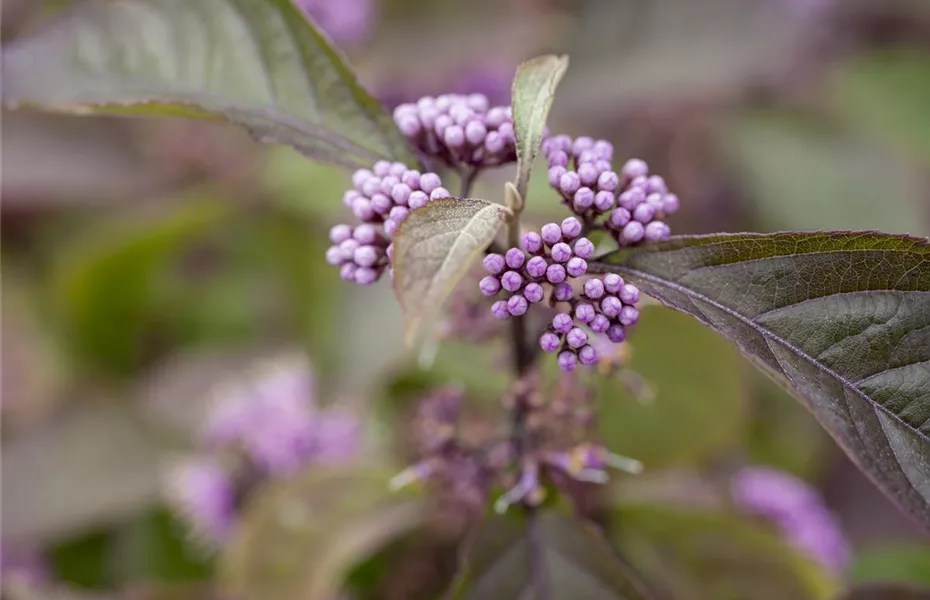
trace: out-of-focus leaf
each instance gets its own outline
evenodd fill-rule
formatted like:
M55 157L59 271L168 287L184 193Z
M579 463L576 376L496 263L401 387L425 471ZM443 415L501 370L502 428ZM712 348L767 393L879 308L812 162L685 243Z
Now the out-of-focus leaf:
M843 64L836 73L831 97L840 113L847 117L851 126L862 127L895 147L905 148L926 163L930 161L930 115L925 107L930 106L930 59L923 53L899 50L860 56Z
M751 208L768 228L785 229L874 229L919 235L930 231L930 214L922 214L925 197L924 183L919 174L887 153L871 147L849 134L825 131L820 123L780 113L758 113L736 117L723 123L718 138L720 150L735 179L746 186Z
M511 213L503 206L478 199L447 198L435 200L411 213L402 223L395 235L393 260L394 270L393 288L405 313L408 340L412 340L423 323L428 322L479 256L494 239L500 227Z
M115 536L110 529L97 529L75 537L70 537L52 546L46 554L51 565L56 579L63 583L85 589L102 589L111 587L116 583L108 561L108 552L113 546Z
M906 583L884 582L882 583L868 583L859 585L837 596L835 600L930 600L930 589L915 586Z
M412 165L418 160L384 109L361 87L343 58L289 0L126 0L119 2L92 0L65 14L63 18L3 49L3 103L8 106L33 106L49 110L79 114L97 112L128 115L160 115L227 120L244 127L260 142L287 144L316 160L349 166L369 166L378 158L396 159Z
M651 503L621 505L613 515L608 535L663 596L680 600L741 600L749 597L755 600L811 600L828 598L835 590L835 583L812 562L797 555L771 533L752 522L721 513L709 512L683 507L670 507Z
M140 344L142 333L157 325L165 316L152 292L156 277L162 274L172 259L177 257L208 228L222 221L230 212L231 206L191 196L189 204L176 210L135 220L114 222L92 230L82 242L68 249L53 276L54 291L64 330L75 356L94 368L111 372L124 373L139 365L146 351Z
M633 570L625 563L593 525L555 512L548 512L527 518L509 517L493 517L481 527L464 548L461 572L452 597L467 600L511 600L517 598L579 598L633 600L649 600L652 596Z
M860 468L908 514L930 527L930 292L930 245L923 239L869 232L785 232L773 234L722 234L680 237L631 251L619 251L589 265L590 272L617 272L662 303L691 315L731 340L762 369L791 388Z
M157 499L159 480L158 476L159 444L131 412L109 404L86 402L41 429L5 441L2 456L3 503L2 508L3 539L40 540L58 539L125 518L144 509Z
M517 69L512 91L512 107L518 164L515 185L520 198L525 198L531 170L541 145L550 107L553 101L556 89L568 66L568 56L545 55L524 62Z
M643 309L640 322L631 334L631 369L643 377L656 391L654 402L641 404L614 377L597 378L599 436L611 450L642 460L648 469L686 462L695 464L711 453L737 441L744 423L744 416L739 355L729 344L688 317L658 306L648 306Z
M850 577L853 582L860 583L883 581L890 581L909 582L930 587L930 544L919 545L914 544L905 546L897 545L886 546L861 552L856 555L850 570Z
M349 213L342 200L344 194L351 186L351 181L343 169L329 165L310 162L303 156L286 146L272 146L266 150L264 167L261 172L262 183L266 192L273 201L283 208L296 214L313 220L322 219L328 222L336 222L346 219Z
M126 526L120 529L110 550L105 556L121 581L130 581L135 584L154 586L177 585L177 583L203 581L211 576L212 561L208 553L191 542L191 536L186 524L176 520L172 512L162 506L154 507ZM165 593L165 599L172 597L173 589L161 590L153 597L161 597L161 592ZM180 589L187 592L187 585Z
M395 537L416 526L423 516L422 507L408 495L389 492L387 484L390 474L380 469L356 466L313 467L297 478L270 485L249 502L242 517L240 526L219 558L223 585L228 593L244 600L331 599L338 593L349 570L353 565Z

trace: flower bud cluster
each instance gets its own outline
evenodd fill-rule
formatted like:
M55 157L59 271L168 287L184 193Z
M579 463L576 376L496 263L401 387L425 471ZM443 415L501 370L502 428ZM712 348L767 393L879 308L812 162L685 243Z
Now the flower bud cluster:
M435 159L452 168L473 170L501 165L516 160L515 140L511 108L507 106L490 107L488 98L483 94L445 94L436 97L426 96L413 103L400 104L394 111L394 120L400 130L425 157Z
M613 148L609 142L588 137L571 138L565 135L548 138L541 148L549 166L548 176L549 184L563 197L563 202L591 228L607 229L621 246L628 246L647 241L661 241L669 238L670 230L664 220L666 216L678 210L679 200L677 196L668 192L667 185L661 176L649 174L648 164L639 159L629 159L618 172L612 168Z
M391 242L399 225L411 211L425 205L432 200L452 196L435 173L422 173L397 162L378 161L371 169L360 169L354 173L352 179L354 188L345 193L343 201L361 224L354 226L347 224L336 225L330 231L330 240L333 244L326 252L326 259L329 264L340 267L341 279L363 285L370 285L376 282L390 266L393 250Z

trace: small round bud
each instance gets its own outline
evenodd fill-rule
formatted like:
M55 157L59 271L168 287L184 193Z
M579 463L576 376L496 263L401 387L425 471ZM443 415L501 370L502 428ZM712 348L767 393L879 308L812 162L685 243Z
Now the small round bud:
M501 284L499 280L492 276L486 276L479 281L479 288L482 294L489 297L497 295L501 289Z
M507 140L496 131L489 131L484 142L484 147L486 152L491 155L495 155L503 152L507 145Z
M326 262L331 265L335 266L340 265L345 261L342 250L337 246L331 246L326 250L325 257Z
M634 220L644 224L649 223L655 215L656 210L654 206L648 203L642 203L635 208L632 214Z
M598 180L600 173L594 165L590 163L583 163L578 167L577 171L580 182L583 186L587 186L591 187L595 186Z
M352 203L358 198L362 197L362 195L359 191L353 190L349 190L344 193L343 198L343 203L347 208L351 209Z
M537 278L544 278L548 265L547 261L541 256L535 256L528 261L526 265L526 272L530 277Z
M498 132L505 141L506 142L513 142L515 138L514 135L513 122L506 121L498 127Z
M551 168L556 166L563 167L567 167L569 160L568 155L564 152L560 150L557 150L547 155L547 161Z
M594 318L596 314L594 306L587 303L579 303L575 309L575 318L582 323L590 323Z
M389 174L391 167L390 161L380 160L375 163L372 170L374 174L378 177L383 177Z
M564 195L570 197L581 187L581 182L579 177L576 172L568 171L562 175L559 181L559 191Z
M573 297L574 291L571 285L567 283L558 283L553 290L553 298L558 302L567 302Z
M635 159L629 159L624 165L621 170L623 177L627 180L632 180L638 177L648 175L648 166L646 162L640 159L633 158Z
M607 330L606 334L609 340L614 343L620 343L624 341L626 337L626 334L624 326L619 324L615 324L610 326Z
M561 263L567 262L572 256L572 251L569 245L563 242L559 242L552 247L551 254L554 261Z
M505 255L505 261L508 267L512 269L518 269L522 267L525 261L525 255L521 249L517 248L510 248Z
M523 279L521 275L515 271L506 271L501 278L501 286L507 291L512 292L516 292L520 290L523 283Z
M583 365L588 366L596 364L599 358L597 351L592 345L585 345L578 350L578 356L579 362Z
M587 187L581 187L574 195L572 205L575 212L582 213L589 209L594 205L595 195L591 189Z
M587 342L587 334L580 328L574 326L566 335L566 341L570 347L577 349L586 344Z
M353 239L354 239L361 244L365 244L370 245L375 243L378 238L378 232L374 226L370 224L362 224L355 228L353 235Z
M338 244L352 237L353 231L351 226L346 224L340 224L331 228L329 236L330 241L334 244Z
M566 372L572 372L577 366L577 359L574 353L570 351L563 351L558 356L557 361L560 368Z
M359 267L353 263L347 263L341 266L340 272L340 276L342 280L355 282L355 274Z
M631 284L624 284L621 289L619 295L620 300L625 304L634 305L639 299L639 289L635 286Z
M642 240L644 236L644 226L639 221L630 221L623 229L619 241L622 244L627 245L636 243Z
M506 266L506 262L503 256L499 254L495 254L491 253L484 257L482 263L486 271L492 275L499 275L504 272Z
M390 219L394 220L395 222L399 223L406 219L409 213L409 209L403 206L396 206L391 209L389 215Z
M596 333L605 333L611 324L611 323L609 318L602 314L597 314L588 325L591 330Z
M393 200L398 204L402 205L406 205L412 190L410 186L404 183L398 183L392 187L390 195Z
M601 312L610 319L617 317L624 306L618 297L612 296L607 296L601 300Z
M607 191L600 191L595 194L594 201L594 207L597 212L603 213L609 211L614 205L614 196L613 192Z
M379 273L375 269L364 267L360 267L355 272L354 279L357 284L365 286L374 284L379 277Z
M469 108L476 112L483 113L487 112L489 105L489 101L486 95L479 93L473 93L468 95L466 101Z
M665 179L658 175L652 175L647 179L646 186L646 193L653 193L666 194L668 190Z
M553 264L548 266L546 273L546 278L550 283L557 284L565 281L566 277L566 270L561 264Z
M399 178L401 178L407 170L407 166L400 162L393 162L389 174L392 176Z
M597 186L599 190L612 192L618 189L620 182L618 174L613 171L606 171L599 174L597 181Z
M390 196L394 186L400 182L399 178L392 175L388 175L381 179L380 192L386 196Z
M546 332L541 335L539 340L540 346L545 352L550 353L556 352L559 348L561 344L559 336L551 332Z
M524 297L531 303L537 303L543 300L544 292L542 286L537 283L528 283L523 292Z
M619 315L618 316L618 320L622 325L627 326L633 325L638 321L639 313L635 307L631 306L624 306Z
M569 276L574 277L580 277L586 273L588 265L586 261L579 257L572 257L566 264L566 271Z
M400 226L400 222L391 218L387 218L384 222L383 226L385 235L392 238Z
M407 170L401 177L401 182L409 186L412 190L416 190L420 188L420 175L419 171L415 170Z
M605 140L597 140L592 147L592 151L600 157L607 160L612 160L614 149L611 143Z
M527 299L521 295L513 295L507 302L507 309L510 314L514 316L521 316L526 313L529 305Z
M569 135L561 134L550 138L551 143L553 147L562 151L568 153L572 151L573 140Z
M594 144L593 138L586 136L582 136L575 139L572 145L572 153L576 156L580 155L583 151L588 150L592 148Z
M541 236L535 232L527 232L522 237L521 242L521 246L527 253L535 254L542 251L543 245Z
M433 127L434 131L438 138L444 140L446 130L450 127L454 125L454 120L448 114L440 114L435 119Z
M670 214L675 212L679 209L680 201L677 195L673 194L666 194L663 199L663 212Z
M618 202L619 206L630 211L634 210L638 205L645 201L646 196L644 192L641 188L629 188L618 196Z
M592 278L585 282L583 289L585 297L593 300L597 300L603 297L605 293L605 287L603 281L597 278Z
M593 256L595 249L594 244L587 238L581 237L574 243L573 250L574 254L578 257L585 260L589 259Z
M545 244L552 246L562 241L562 231L559 225L555 223L550 223L543 226L541 230L541 237Z
M374 246L361 246L354 252L354 262L361 267L372 267L378 262L379 256L379 252Z
M370 201L363 197L361 197L354 200L351 208L354 215L361 221L370 221L374 219L376 214L371 205Z
M451 198L451 193L443 187L438 187L433 190L430 194L430 200L434 200L444 198Z
M424 193L429 194L434 190L441 186L441 180L437 174L429 172L430 173L425 173L420 176L420 188Z
M610 273L603 276L604 286L606 291L611 294L618 294L624 284L622 277L614 273Z
M662 211L664 208L664 195L656 193L650 193L646 198L646 203L654 208L656 212Z
M576 217L568 217L561 222L561 232L564 239L568 241L573 239L581 235L582 229L582 224Z
M625 225L631 221L632 217L630 211L625 208L616 208L610 215L608 223L610 227L617 230L622 229Z
M552 326L556 332L563 334L569 333L573 326L573 320L571 315L567 313L559 313L553 317Z
M468 123L465 128L465 136L469 144L473 146L478 146L482 144L487 134L487 129L481 121L473 120Z
M393 201L385 195L381 193L375 193L370 200L370 208L376 213L380 215L384 215L390 212L391 209L394 205Z
M418 190L412 192L409 197L407 203L410 210L414 210L420 208L424 206L429 202L429 198L427 194L422 191Z
M404 135L409 138L413 138L419 135L422 130L421 124L418 117L411 115L404 115L395 118L395 122L402 133Z
M499 320L505 320L510 318L510 314L507 305L507 301L502 300L493 303L491 308L492 316Z
M343 254L345 260L349 261L353 259L355 250L361 245L357 240L353 239L348 239L339 244L339 247Z
M644 236L647 241L655 242L667 240L670 236L670 229L667 224L661 221L652 221L646 225Z
M468 108L467 104L461 103L456 103L450 107L449 114L457 125L463 125L471 119L473 112Z
M548 181L552 187L558 187L562 176L566 173L566 168L563 166L551 166L548 171Z
M359 169L353 173L352 178L353 185L358 188L362 186L364 182L373 177L374 175L370 170L366 169Z
M451 148L457 148L462 147L465 143L465 132L462 126L458 125L451 125L444 130L443 137L445 144Z

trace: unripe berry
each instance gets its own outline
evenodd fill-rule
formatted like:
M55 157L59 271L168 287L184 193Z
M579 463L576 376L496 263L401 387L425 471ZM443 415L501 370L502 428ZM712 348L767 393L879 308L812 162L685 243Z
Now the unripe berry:
M563 239L569 241L579 236L582 231L582 225L580 221L574 217L567 217L562 221L560 229Z
M410 210L414 210L426 205L429 201L429 197L422 191L418 190L412 192L409 197L407 203Z
M558 313L553 317L552 326L556 332L563 334L569 333L573 326L573 320L571 315L567 313Z
M404 183L398 183L392 187L390 196L397 204L406 205L409 197L412 192L412 190L410 186Z
M543 300L544 292L542 286L536 283L528 283L523 292L524 297L531 303L537 303Z
M563 166L551 166L548 171L548 181L552 187L558 187L562 176L566 173L566 168Z
M500 275L506 269L506 262L503 256L499 254L489 254L483 258L483 265L486 271L492 275Z
M558 302L567 302L573 297L574 293L572 286L567 283L560 283L553 289L553 298Z
M558 350L561 344L559 336L551 332L546 332L541 335L539 340L540 346L545 352L552 353Z
M634 324L638 321L639 313L635 307L627 305L622 308L617 320L624 326L629 326Z
M352 177L352 181L354 186L359 187L366 181L372 177L373 177L373 173L367 169L359 169L353 173Z
M394 186L400 182L399 178L393 175L389 175L381 179L380 191L383 194L390 197Z
M371 285L377 281L379 274L375 269L364 267L360 267L355 272L354 279L357 284L362 285Z
M403 206L396 206L391 209L389 215L390 219L394 220L395 222L399 223L406 219L409 213L409 209Z
M619 240L622 244L627 245L636 243L642 240L644 236L644 226L639 221L631 221L624 226Z
M627 161L622 168L621 173L626 180L632 180L637 177L648 175L648 166L643 160L634 158Z
M619 295L620 300L625 304L634 305L639 299L639 289L635 286L631 284L624 284L621 289Z
M550 223L543 226L541 230L541 237L545 244L552 246L558 243L562 240L562 231L559 225L554 223Z
M646 225L644 237L648 241L654 242L667 240L670 236L670 229L667 224L661 221L652 221Z
M493 303L491 309L492 314L496 319L501 320L505 320L510 318L510 314L507 305L507 301L502 300Z
M630 211L625 208L616 208L611 214L608 222L610 227L617 230L622 229L625 225L631 221L632 217Z
M601 312L609 318L614 318L618 316L623 307L623 305L619 298L612 296L607 296L601 300Z
M590 323L594 318L596 314L594 306L587 303L579 303L575 309L575 318L582 323Z
M341 265L344 261L343 252L339 247L335 246L330 246L327 250L325 254L325 258L327 263L334 266Z
M344 193L343 198L343 204L351 210L351 206L355 199L362 197L362 195L359 191L353 190L349 190Z
M580 328L574 326L566 335L566 341L570 347L577 349L581 347L587 343L587 334Z
M583 290L586 297L595 300L600 299L605 294L605 287L603 282L601 279L593 278L585 282Z
M430 194L430 200L434 200L444 198L451 198L451 193L443 187L436 187Z
M521 316L526 313L529 305L527 299L521 295L513 295L507 302L507 308L509 313L514 316Z
M579 257L572 257L566 264L566 271L569 276L574 277L579 277L585 274L587 270L587 262L583 259Z
M465 136L469 144L473 146L478 146L482 144L487 134L487 129L483 123L477 120L472 120L465 126Z
M391 166L389 173L392 176L399 178L401 178L408 169L406 165L400 162L394 162Z
M393 201L385 195L381 193L376 193L371 197L370 204L372 210L379 215L385 215L390 212L391 209L394 205Z
M611 324L611 323L609 318L602 314L597 314L588 325L591 330L596 333L605 333Z
M563 351L558 356L557 361L559 366L563 371L570 372L574 370L577 366L577 359L574 353L570 351Z
M654 208L656 212L662 211L664 208L664 195L657 193L650 193L646 198L646 203Z
M610 191L600 191L595 194L594 201L594 206L597 211L603 213L614 207L614 193Z
M654 206L648 203L642 203L635 208L632 214L634 220L644 224L649 223L655 215L656 210Z
M582 185L591 187L597 183L600 173L592 163L582 163L577 170L579 180Z
M566 278L566 270L561 264L552 264L547 267L546 274L547 280L551 283L556 284L564 282Z
M576 213L583 213L594 205L595 195L591 189L587 187L582 187L574 194L572 206Z
M346 240L339 244L339 248L342 252L345 261L350 261L353 259L355 250L361 245L357 240L351 238Z
M581 187L581 182L579 177L576 172L568 171L562 175L559 181L559 191L564 195L570 197Z
M366 197L370 197L377 193L379 193L381 188L381 182L380 178L372 177L364 182L361 190L362 194Z
M614 273L608 273L603 278L605 290L609 293L614 294L619 293L625 283L622 277Z
M614 149L611 143L604 140L597 140L592 147L593 152L603 159L610 160L612 159Z
M501 286L507 291L512 292L516 292L521 289L523 283L523 279L521 275L515 271L506 271L501 278Z
M583 365L588 366L596 364L599 358L598 354L595 348L590 345L585 345L578 350L578 356L579 362Z
M376 214L372 208L370 201L364 197L360 197L353 201L352 210L353 214L361 221L369 221L373 220Z
M624 341L626 337L625 329L622 325L618 324L614 324L609 327L606 333L609 340L614 343L620 343Z
M594 244L587 238L581 237L574 243L573 250L574 254L579 258L587 260L593 256L595 249Z
M340 276L342 280L349 281L355 281L355 274L359 267L353 263L347 263L343 264L340 270Z
M678 196L674 194L666 194L663 199L664 201L663 211L668 214L676 212L679 208L680 202Z
M497 295L501 289L501 284L499 280L492 276L484 276L479 283L479 288L482 294L489 297Z
M526 265L526 271L529 276L535 278L541 278L545 276L548 265L546 259L540 256L535 256L528 261Z
M572 145L572 153L576 156L580 155L584 151L592 148L594 144L593 138L586 136L582 136L575 139Z
M553 260L559 263L566 263L572 256L572 251L569 245L563 242L559 242L552 247L551 254Z
M668 192L667 186L664 179L658 175L652 175L647 179L646 186L646 193L655 193L664 194Z
M518 248L510 248L505 255L505 261L508 267L512 269L518 269L522 267L525 261L525 254Z
M452 148L459 148L465 144L465 132L462 126L458 125L451 125L445 129L443 136L446 145Z
M644 192L641 188L629 188L618 196L618 202L619 206L631 212L640 204L645 201L646 196Z
M372 267L377 263L381 255L375 247L368 245L358 247L354 254L354 262L361 267Z
M550 167L563 167L563 173L567 166L569 161L568 155L564 152L559 150L557 150L547 155L547 161Z
M489 131L485 139L484 144L485 151L489 154L494 155L502 153L507 144L507 140L496 131Z
M543 248L543 242L541 236L535 232L527 232L522 236L521 245L526 252L533 254L540 252Z
M419 171L415 170L408 170L401 176L401 182L405 184L411 188L411 190L417 190L420 186L420 175Z
M441 180L437 174L429 172L430 173L425 173L420 176L420 188L424 193L429 194L433 191L441 186Z

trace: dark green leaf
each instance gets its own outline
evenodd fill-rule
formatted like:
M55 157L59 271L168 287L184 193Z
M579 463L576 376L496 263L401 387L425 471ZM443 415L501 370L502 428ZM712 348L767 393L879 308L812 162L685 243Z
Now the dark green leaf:
M615 514L608 534L630 560L665 597L681 600L782 600L812 600L829 598L836 585L812 562L796 554L770 532L751 522L727 514L651 504L628 504L619 508Z
M465 547L460 575L452 597L468 600L559 599L567 598L646 600L652 597L636 575L610 546L601 532L592 525L556 512L549 512L528 517L493 517L481 527Z
M908 581L913 583L930 587L930 544L915 544L908 545L895 545L864 551L856 555L851 570L851 578L853 582L862 583L872 581Z
M870 583L860 585L837 596L836 600L930 600L930 588L923 588L904 583L886 582L884 583Z
M260 142L288 144L315 160L353 167L369 166L379 157L415 164L418 160L384 109L363 89L339 52L303 17L290 0L126 0L119 2L92 0L67 13L62 19L3 48L3 100L6 107L29 106L81 115L95 112L130 115L164 115L227 120L244 127Z
M686 236L636 250L617 252L592 265L593 272L618 272L666 305L692 315L731 340L761 367L790 386L858 465L911 516L930 526L930 269L930 247L926 240L871 232L780 233Z

